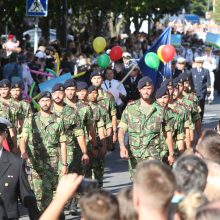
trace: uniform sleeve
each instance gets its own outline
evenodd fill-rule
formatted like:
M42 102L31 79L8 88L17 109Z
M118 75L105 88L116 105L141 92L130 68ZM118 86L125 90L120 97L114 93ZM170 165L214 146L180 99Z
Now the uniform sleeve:
M112 98L114 97L110 98L109 104L110 106L109 105L110 109L110 113L111 117L116 115L116 104L114 99Z
M163 126L165 131L167 132L172 130L172 121L173 123L171 115L167 112L169 111L165 111L164 115L164 119L163 122L164 120Z
M93 125L92 109L89 107L86 109L86 116L85 117L87 126L88 125Z
M59 133L60 137L59 135L59 141L60 143L65 142L66 142L67 139L65 133L64 124L63 120L61 120L59 126L60 126Z
M20 137L25 138L23 139L27 140L31 131L31 124L32 118L30 117L26 118L25 118L21 134L20 133Z
M128 111L127 106L122 114L122 116L120 122L118 126L118 128L122 128L125 133L128 129Z
M75 137L81 136L85 135L84 134L81 121L79 116L78 113L76 113L74 118L75 120L74 119L75 123L74 133Z

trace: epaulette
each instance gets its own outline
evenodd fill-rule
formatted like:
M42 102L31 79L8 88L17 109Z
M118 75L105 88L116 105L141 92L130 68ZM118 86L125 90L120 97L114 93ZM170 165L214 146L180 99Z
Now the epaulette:
M135 104L137 102L133 101L129 101L131 102L128 102L127 106L128 104L128 106L131 105Z

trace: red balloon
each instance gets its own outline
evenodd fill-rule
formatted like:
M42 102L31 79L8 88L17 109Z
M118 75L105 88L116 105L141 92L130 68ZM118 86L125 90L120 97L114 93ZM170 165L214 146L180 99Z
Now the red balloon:
M176 52L174 47L171 45L166 45L162 48L161 53L163 59L166 63L172 61Z
M110 53L110 57L112 61L117 61L121 59L123 54L123 49L119 46L115 46L111 49Z

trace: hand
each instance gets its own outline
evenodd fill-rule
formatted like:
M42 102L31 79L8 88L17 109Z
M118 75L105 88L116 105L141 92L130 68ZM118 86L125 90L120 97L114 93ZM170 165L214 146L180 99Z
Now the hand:
M126 147L124 146L120 146L120 157L124 159L129 159L128 151Z
M76 173L72 174L64 175L61 179L57 187L55 198L58 201L64 201L65 204L68 200L69 200L73 198L77 189L82 181L83 177L81 176L79 176Z
M117 133L115 132L113 132L113 144L115 144L117 140Z
M102 146L101 150L102 154L102 158L105 158L107 151L107 147L106 146Z
M61 171L61 175L63 176L67 174L68 172L67 166L64 166L63 164Z
M28 158L28 156L26 152L22 153L21 152L21 157L23 160L27 160Z
M85 152L82 156L81 162L83 163L81 164L88 164L89 162L89 157Z
M175 158L173 156L169 155L168 158L169 165L172 166L175 161Z

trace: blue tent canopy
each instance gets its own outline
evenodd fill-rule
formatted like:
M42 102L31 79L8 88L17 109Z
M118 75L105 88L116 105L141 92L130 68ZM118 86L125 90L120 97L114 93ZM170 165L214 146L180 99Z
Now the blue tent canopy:
M200 24L200 17L198 15L192 14L186 14L185 17L185 19L193 24L196 24L194 23Z

